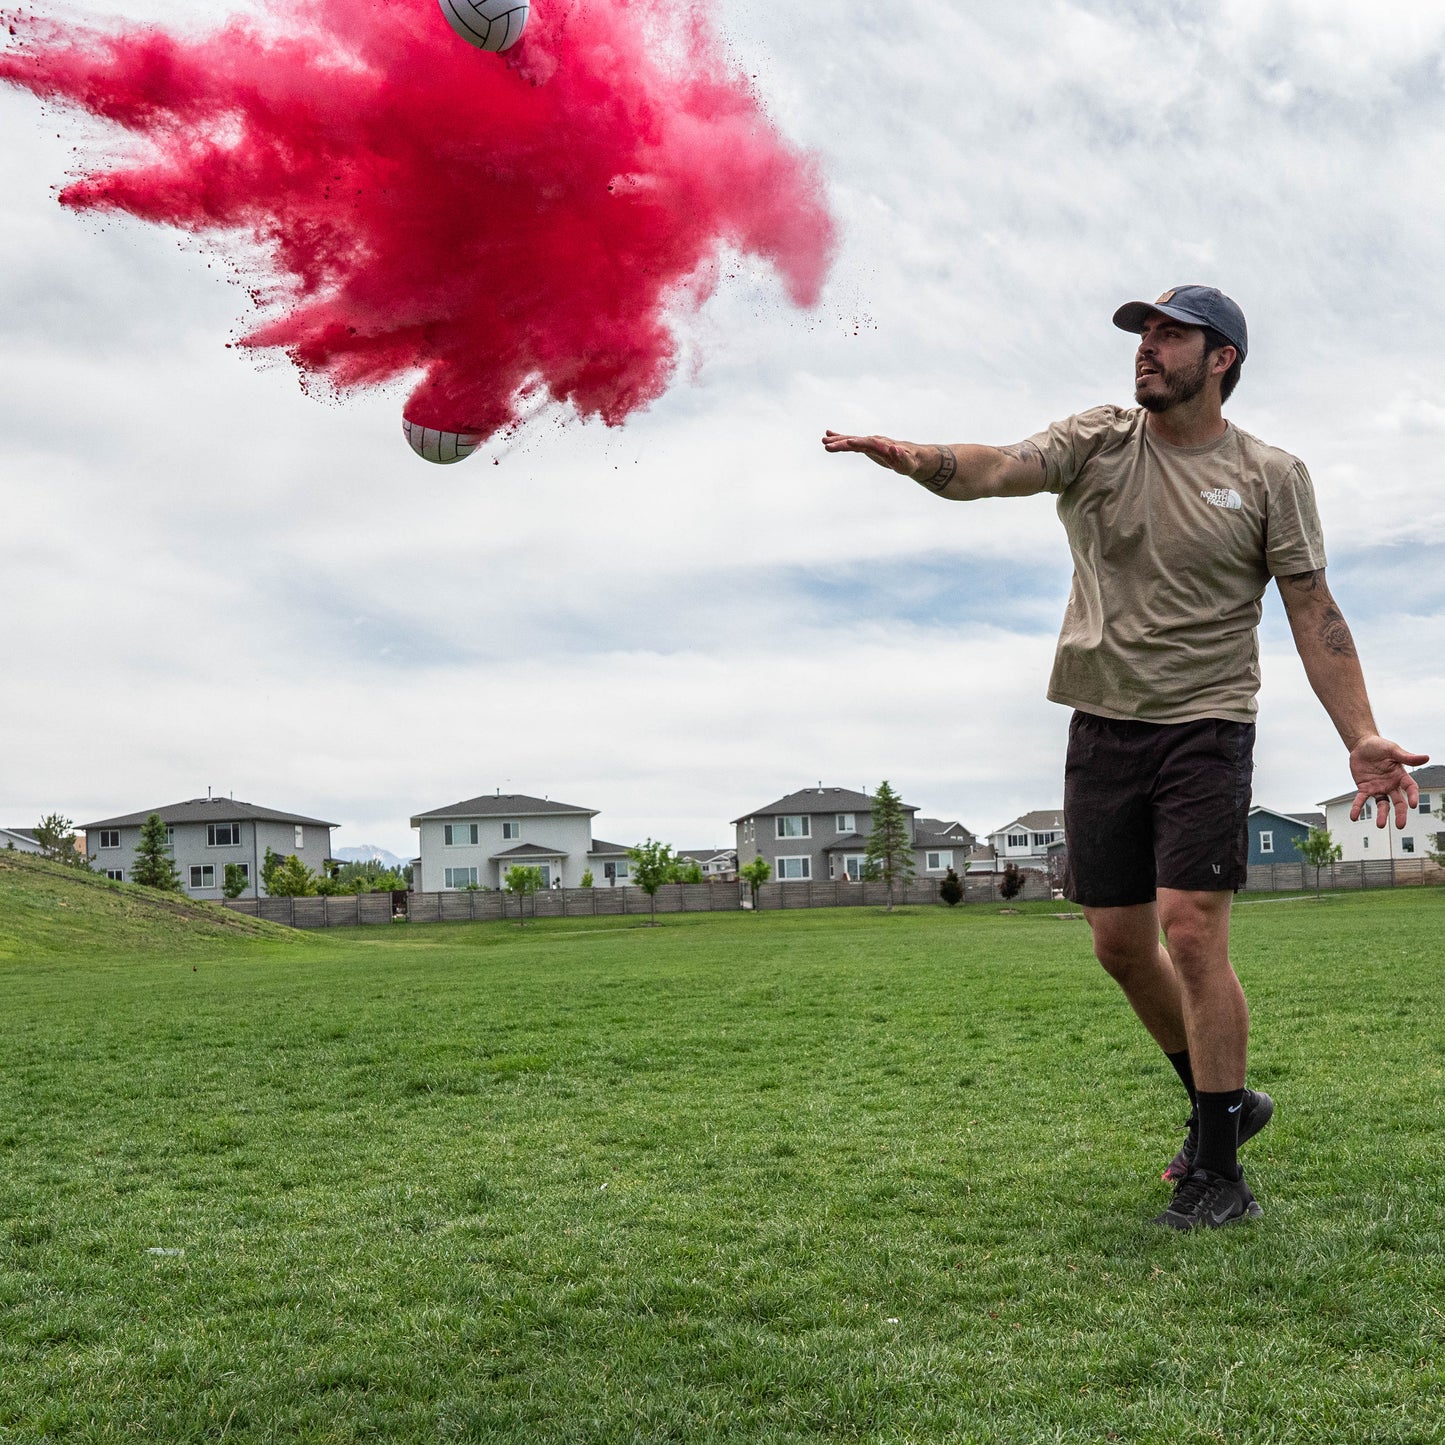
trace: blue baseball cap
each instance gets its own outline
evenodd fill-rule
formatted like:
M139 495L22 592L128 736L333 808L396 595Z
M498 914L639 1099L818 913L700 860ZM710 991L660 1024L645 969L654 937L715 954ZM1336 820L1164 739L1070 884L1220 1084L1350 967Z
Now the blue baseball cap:
M1248 348L1247 324L1241 308L1229 297L1216 288L1197 285L1185 285L1166 291L1153 303L1134 301L1121 306L1113 316L1114 325L1126 331L1141 333L1151 316L1160 314L1190 326L1211 328L1225 337L1237 350L1242 363Z

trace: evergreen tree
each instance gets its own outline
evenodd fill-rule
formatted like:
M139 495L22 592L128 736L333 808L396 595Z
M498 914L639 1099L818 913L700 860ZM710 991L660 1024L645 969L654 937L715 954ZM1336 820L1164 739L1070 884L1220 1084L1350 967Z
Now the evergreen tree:
M956 905L963 899L964 893L963 887L958 875L951 866L940 885L939 894L941 900L951 907Z
M282 897L316 896L319 891L318 880L314 872L305 865L294 853L283 857L267 846L261 870L262 883L267 896Z
M181 881L174 864L166 826L157 813L151 813L143 823L131 873L132 882L166 891L181 892Z
M865 853L866 864L876 868L878 878L888 886L888 912L893 909L893 888L896 881L906 882L913 877L915 869L909 823L899 797L884 779L871 799L872 829L867 841Z
M53 813L42 818L34 832L43 857L66 866L88 868L90 859L76 848L77 835L72 821L58 813Z
M999 884L999 892L1005 902L1010 902L1022 892L1025 885L1023 874L1016 863L1007 864Z

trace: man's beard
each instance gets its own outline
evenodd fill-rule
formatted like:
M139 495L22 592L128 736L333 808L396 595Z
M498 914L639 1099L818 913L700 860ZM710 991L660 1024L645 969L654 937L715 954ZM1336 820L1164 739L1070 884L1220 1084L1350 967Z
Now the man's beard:
M1167 389L1161 394L1152 392L1146 396L1140 394L1136 382L1136 401L1147 410L1157 414L1192 400L1203 391L1208 379L1208 352L1196 364L1187 370L1171 372L1163 369L1159 374Z

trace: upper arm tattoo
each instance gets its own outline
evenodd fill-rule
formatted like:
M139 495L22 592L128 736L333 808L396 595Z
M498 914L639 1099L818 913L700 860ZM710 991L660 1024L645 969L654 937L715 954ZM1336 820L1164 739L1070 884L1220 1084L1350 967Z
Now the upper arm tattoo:
M1288 583L1296 594L1303 595L1318 591L1325 586L1325 569L1315 569L1310 571L1289 575L1281 579L1281 583Z
M1047 461L1038 446L1030 440L997 448L1000 452L1026 464L1032 463L1037 466L1041 473L1047 474Z
M957 458L953 449L945 445L939 445L939 464L932 474L919 479L921 483L938 493L942 493L953 479L957 470Z

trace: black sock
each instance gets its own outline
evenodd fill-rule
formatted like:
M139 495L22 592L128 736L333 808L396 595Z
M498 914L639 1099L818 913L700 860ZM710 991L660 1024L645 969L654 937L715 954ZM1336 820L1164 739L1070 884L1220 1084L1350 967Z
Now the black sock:
M1196 1088L1192 1072L1189 1053L1187 1049L1176 1053L1166 1053L1166 1057L1174 1068L1190 1098L1192 1108L1196 1103Z
M1223 1092L1198 1091L1196 1097L1199 1126L1199 1141L1194 1167L1236 1179L1241 1176L1237 1161L1238 1123L1244 1092L1241 1088Z

